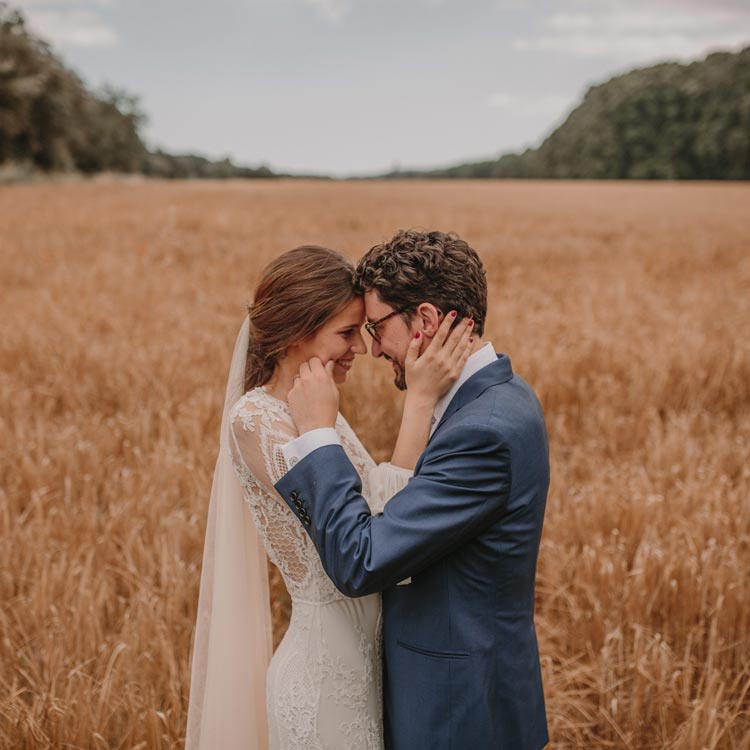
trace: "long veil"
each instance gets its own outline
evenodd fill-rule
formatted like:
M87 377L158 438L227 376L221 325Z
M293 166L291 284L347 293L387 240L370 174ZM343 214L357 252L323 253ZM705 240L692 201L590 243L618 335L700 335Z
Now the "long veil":
M220 435L220 446L213 479L207 523L193 653L185 750L268 750L268 736L265 693L266 674L272 653L272 633L266 558L263 546L242 496L242 490L232 465L229 440L229 411L244 392L245 365L249 334L249 316L247 316L237 337L228 378Z

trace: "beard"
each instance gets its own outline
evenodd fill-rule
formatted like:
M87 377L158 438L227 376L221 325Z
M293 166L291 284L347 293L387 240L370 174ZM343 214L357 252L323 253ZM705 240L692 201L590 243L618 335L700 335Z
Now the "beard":
M405 391L407 388L405 372L404 368L402 368L400 364L396 362L397 369L396 374L394 380L394 384L399 391Z
M383 354L384 357L394 368L395 373L394 384L398 390L403 391L407 390L405 367L398 361L392 357L386 354Z

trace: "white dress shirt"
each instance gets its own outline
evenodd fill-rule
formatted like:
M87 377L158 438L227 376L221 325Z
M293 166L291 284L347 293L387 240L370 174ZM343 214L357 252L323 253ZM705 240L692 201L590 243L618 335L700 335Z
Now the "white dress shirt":
M491 343L487 342L484 346L469 356L459 376L450 389L437 403L433 412L430 433L430 437L436 428L454 396L461 386L472 376L481 369L497 360L497 356ZM291 468L316 449L328 445L342 444L334 428L319 428L304 433L280 448L282 452L288 467Z

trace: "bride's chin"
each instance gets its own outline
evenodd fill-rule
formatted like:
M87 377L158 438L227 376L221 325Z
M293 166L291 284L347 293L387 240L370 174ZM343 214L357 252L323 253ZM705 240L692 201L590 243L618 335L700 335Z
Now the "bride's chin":
M347 368L343 367L336 362L333 372L333 379L336 384L342 384L346 382L351 367Z

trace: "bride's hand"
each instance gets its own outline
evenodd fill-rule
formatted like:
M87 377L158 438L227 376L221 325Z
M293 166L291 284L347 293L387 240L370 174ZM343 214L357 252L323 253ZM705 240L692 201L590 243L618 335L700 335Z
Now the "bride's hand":
M464 318L450 331L457 314L453 312L445 316L431 343L420 356L419 351L422 339L420 333L410 344L405 361L405 369L408 394L435 403L446 393L458 378L470 353L472 342L473 320Z
M335 427L339 403L339 392L333 377L334 360L329 361L325 366L319 358L315 357L301 365L299 373L295 378L294 384L288 395L288 399L293 419L300 435L311 430L324 427Z

